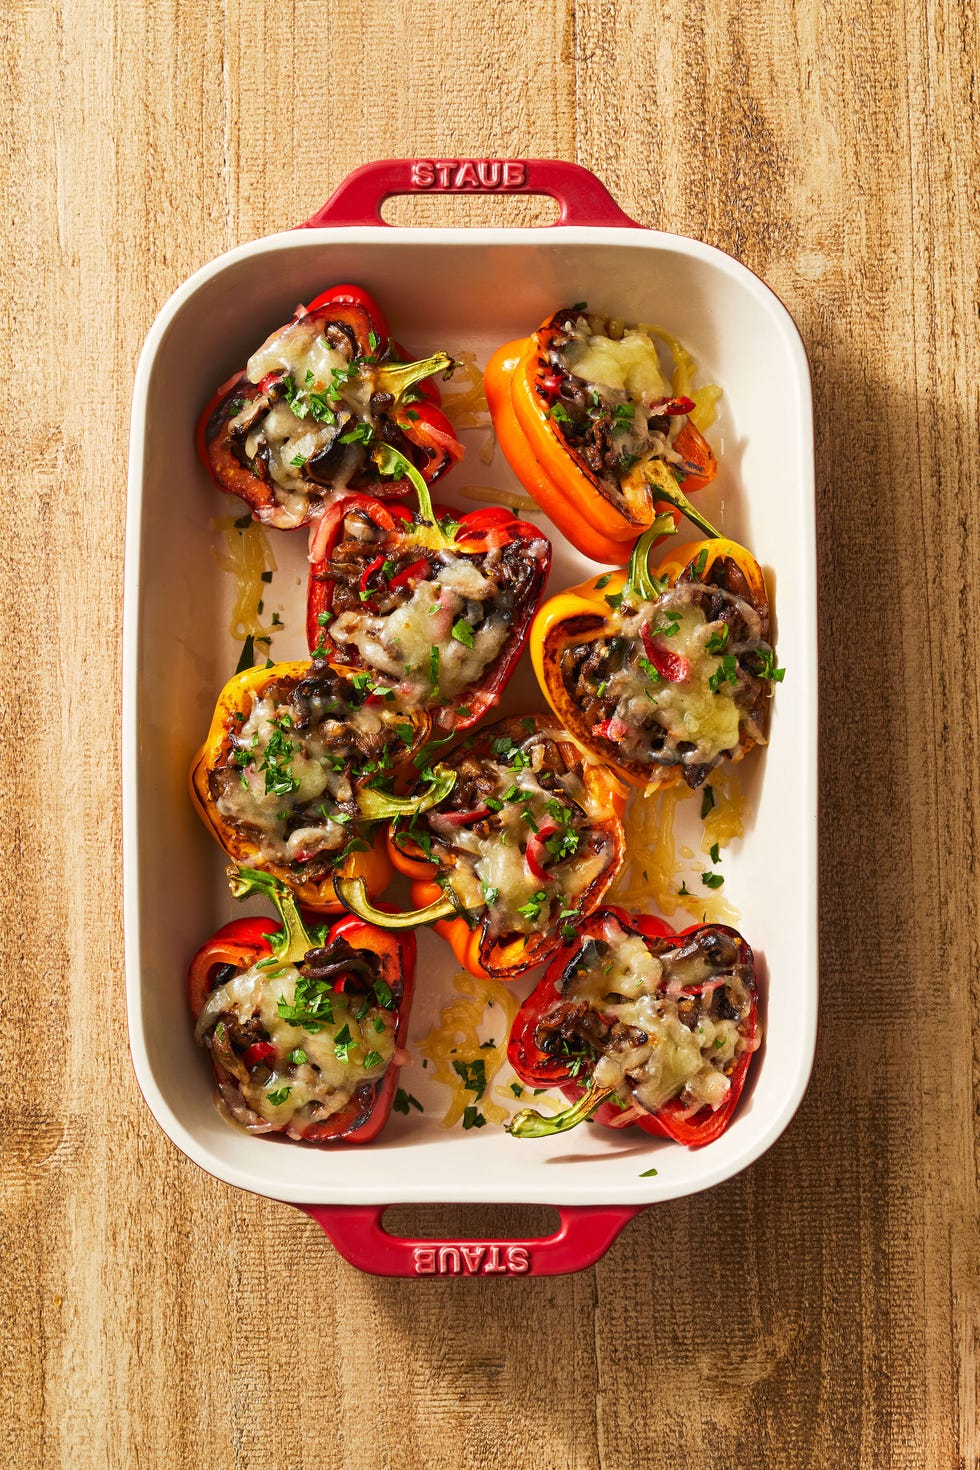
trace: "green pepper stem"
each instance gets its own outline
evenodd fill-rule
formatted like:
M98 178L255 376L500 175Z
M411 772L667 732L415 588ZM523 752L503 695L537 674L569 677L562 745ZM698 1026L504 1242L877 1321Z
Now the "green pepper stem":
M368 898L366 884L362 878L335 878L334 889L338 898L349 911L358 917L381 928L399 930L432 923L440 919L455 916L459 912L452 897L445 896L422 908L404 913L394 913L374 907Z
M665 586L651 575L649 568L649 558L653 544L664 535L676 531L673 517L666 513L658 515L650 526L636 541L630 558L626 582L623 589L623 596L628 602L633 598L645 601L654 601L663 591Z
M422 475L406 456L392 446L382 442L372 449L371 456L382 475L398 479L407 478L415 489L419 506L419 522L412 534L412 540L424 547L435 550L451 549L455 544L454 538L443 531L435 516L428 487Z
M271 898L278 912L283 926L283 934L277 943L275 936L270 936L269 941L276 957L285 963L298 964L315 945L307 931L299 912L294 895L288 887L269 873L243 867L227 869L232 896L239 901L259 893Z
M456 365L453 359L444 351L440 351L426 359L408 363L385 363L376 368L377 391L391 393L397 402L413 385L430 377L451 372Z
M612 1087L592 1088L569 1107L552 1116L546 1116L530 1108L522 1109L505 1126L505 1130L516 1138L537 1138L565 1132L591 1117L603 1102L616 1090Z
M457 773L444 765L437 765L430 773L428 788L417 796L398 797L370 787L362 788L357 794L357 803L362 817L367 821L389 820L398 816L411 816L420 814L439 804L452 791L457 779Z

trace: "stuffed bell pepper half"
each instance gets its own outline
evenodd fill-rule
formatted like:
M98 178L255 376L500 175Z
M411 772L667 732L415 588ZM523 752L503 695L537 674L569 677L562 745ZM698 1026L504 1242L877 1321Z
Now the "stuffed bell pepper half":
M464 452L450 423L437 405L432 375L449 373L455 364L444 351L417 362L402 362L380 307L362 288L345 285L325 291L258 347L244 368L223 384L203 411L197 430L198 454L219 488L244 500L258 521L284 530L303 526L350 489L365 488L382 498L403 493L389 478L380 450L386 445L396 447L430 482L446 472Z
M558 947L573 922L596 908L620 871L624 860L623 816L626 790L609 769L586 761L558 724L544 715L508 718L471 735L443 761L456 778L450 794L435 807L392 823L388 849L395 866L412 879L413 912L395 915L377 911L368 900L362 879L338 879L336 892L355 914L385 927L431 923L450 945L459 963L476 976L511 980L544 960Z
M685 548L686 561L667 559L653 575L648 564L656 526L637 541L628 567L593 578L546 601L535 620L530 639L535 672L550 705L580 746L632 784L656 788L683 782L695 790L722 760L737 760L766 739L773 684L784 677L769 641L769 600L761 567L744 547L720 537Z
M551 543L537 529L502 508L481 509L457 519L434 512L424 478L398 451L388 448L381 457L387 472L401 474L415 488L416 512L363 495L351 495L325 513L311 541L307 631L311 653L370 676L372 687L393 711L426 711L440 733L468 727L495 705L526 644L530 623L542 596L551 561Z
M397 795L398 788L417 775L411 761L429 737L430 721L423 712L396 712L370 691L368 676L347 677L320 659L311 663L281 663L246 671L231 678L220 695L207 738L191 768L191 794L200 817L229 857L237 863L270 872L289 886L305 907L317 911L341 911L334 892L334 876L360 877L372 895L382 892L392 874L382 825L392 817L421 811L447 794L457 776L438 766L414 797Z
M241 869L231 875L232 892L238 899L262 893L274 902L280 918L244 918L225 925L196 953L189 971L190 1002L197 1042L208 1050L218 1082L217 1107L224 1117L252 1133L281 1133L309 1143L367 1143L377 1136L391 1111L406 1035L415 971L415 936L385 932L348 915L312 934L306 929L291 892L269 874Z
M507 1127L514 1138L540 1138L563 1132L589 1118L610 1127L637 1125L645 1132L697 1148L718 1138L729 1124L743 1088L751 1058L760 1043L754 961L750 947L735 930L718 924L694 926L677 935L661 920L606 907L580 922L573 941L556 954L543 978L519 1011L511 1033L507 1058L520 1079L532 1089L561 1088L573 1105L551 1117L523 1108Z
M665 376L654 338L644 329L612 326L607 319L584 315L584 305L559 310L528 338L505 344L491 357L486 374L486 391L497 437L515 475L571 543L585 555L600 562L621 563L627 547L663 513L686 514L706 534L712 534L686 496L709 483L717 474L715 455L689 416L696 406L692 398L674 395Z

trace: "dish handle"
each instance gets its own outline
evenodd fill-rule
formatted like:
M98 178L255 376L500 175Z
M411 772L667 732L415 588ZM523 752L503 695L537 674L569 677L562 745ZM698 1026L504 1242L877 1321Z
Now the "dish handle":
M385 201L393 196L423 193L531 194L548 196L556 201L560 209L555 225L645 228L622 212L598 177L581 165L557 159L392 159L365 164L349 174L320 209L299 228L317 228L325 226L387 225L380 212Z
M429 1278L552 1275L573 1273L594 1264L608 1250L626 1224L647 1205L613 1206L556 1206L561 1226L554 1235L528 1240L447 1240L399 1238L383 1229L381 1222L388 1205L344 1206L299 1205L301 1209L319 1224L340 1254L356 1268L373 1275Z

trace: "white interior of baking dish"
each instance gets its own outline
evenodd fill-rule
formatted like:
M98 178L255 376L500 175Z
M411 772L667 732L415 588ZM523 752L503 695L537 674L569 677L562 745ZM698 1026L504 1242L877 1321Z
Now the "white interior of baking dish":
M133 410L126 592L124 743L127 972L131 1043L140 1086L161 1127L186 1154L222 1180L272 1197L304 1203L471 1201L571 1204L652 1202L700 1190L729 1177L761 1154L787 1126L803 1094L812 1062L816 1015L816 611L811 404L808 365L794 324L776 298L749 271L707 246L654 232L590 229L451 231L366 228L303 231L275 236L232 251L194 275L167 303L150 333L138 370ZM549 1140L517 1142L495 1127L444 1130L438 1123L449 1097L414 1061L401 1083L425 1104L425 1114L394 1115L377 1143L321 1149L236 1132L214 1111L210 1063L194 1045L186 998L186 971L192 953L227 918L263 907L234 905L226 893L223 856L191 810L186 788L187 768L240 651L227 632L231 579L215 567L210 517L242 514L243 505L215 490L194 457L192 431L203 404L267 334L288 319L297 303L342 280L355 280L377 294L399 339L419 355L439 347L474 351L482 365L499 342L526 334L560 304L587 299L590 309L661 325L679 336L701 365L698 380L718 382L726 394L711 436L721 471L698 503L725 533L747 544L767 570L785 682L778 687L769 745L740 766L748 811L745 837L724 853L725 890L760 961L765 1040L734 1121L722 1139L697 1152L649 1138L636 1129L617 1132L590 1125ZM266 610L281 608L287 629L272 645L275 659L304 657L305 533L269 533L278 566ZM457 968L447 945L422 932L411 1037L422 1036L450 996ZM485 430L465 434L470 456L440 487L439 500L473 510L453 489L468 482L516 486L499 450L489 469L476 458ZM560 590L597 569L556 537L550 592ZM545 707L525 659L502 708L506 711Z

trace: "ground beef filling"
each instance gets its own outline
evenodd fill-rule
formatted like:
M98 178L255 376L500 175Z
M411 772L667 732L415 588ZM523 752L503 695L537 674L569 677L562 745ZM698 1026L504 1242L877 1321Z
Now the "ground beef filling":
M642 457L661 459L681 470L683 459L672 445L685 417L671 416L656 408L671 396L653 341L639 330L622 332L616 341L608 336L608 320L569 312L555 317L556 330L542 356L538 391L548 402L553 423L571 450L575 451L604 483L612 500L624 499L622 479ZM605 381L593 381L589 372L601 372Z
M707 926L686 937L647 938L629 934L610 919L605 938L589 937L558 982L563 998L541 1019L534 1033L535 1045L548 1056L569 1059L570 1073L583 1083L612 1088L626 1106L637 1104L653 1111L675 1097L682 1107L720 1106L728 1094L730 1078L742 1053L751 1048L754 982L751 966L734 935L717 926Z
M344 661L370 670L378 682L393 691L394 708L434 708L456 699L465 700L466 690L481 682L503 653L515 624L522 621L539 585L544 546L511 541L501 549L466 555L463 542L457 550L426 550L411 542L401 544L360 510L346 516L344 536L318 575L332 583L330 616L324 620L323 642L330 641Z
M560 743L545 732L526 736L514 720L514 734L493 739L493 754L465 753L454 762L458 780L446 802L409 825L409 834L439 864L441 879L452 890L461 908L483 917L487 934L496 939L553 931L563 917L577 911L594 885L610 872L615 850L614 834L591 815L579 760L569 760Z
M560 672L569 698L581 712L598 746L639 767L649 766L651 779L665 767L677 767L685 783L695 790L721 761L734 755L743 736L764 744L770 686L760 672L772 661L767 614L752 605L743 573L731 558L722 558L712 565L707 584L683 576L656 601L620 605L608 622L580 625L579 634L560 653ZM643 640L643 628L668 653L679 653L686 662L687 676L673 683L652 665ZM586 636L601 626L602 636Z
M356 799L357 786L372 778L382 781L413 741L412 728L400 724L383 705L365 705L363 691L318 659L303 680L272 679L254 695L250 711L229 718L225 759L208 773L209 790L224 820L248 838L262 861L288 865L314 883L327 876L345 852L367 848Z

